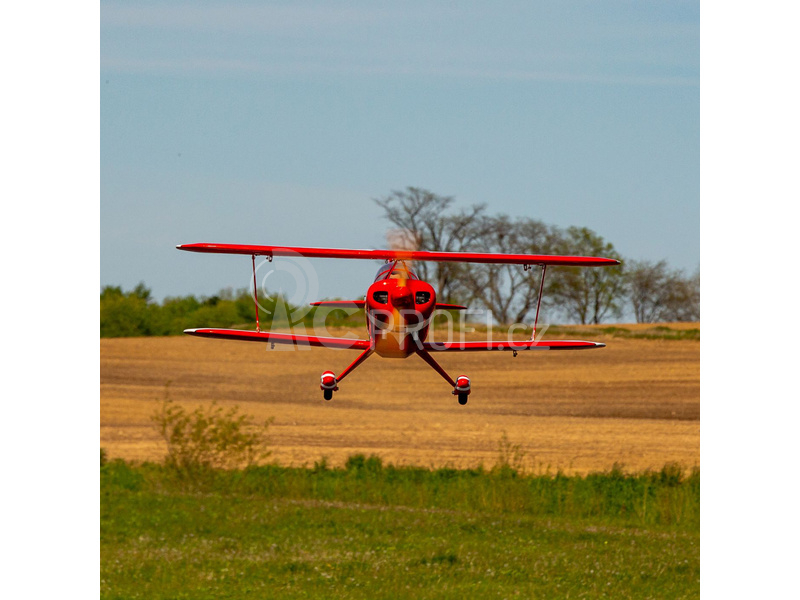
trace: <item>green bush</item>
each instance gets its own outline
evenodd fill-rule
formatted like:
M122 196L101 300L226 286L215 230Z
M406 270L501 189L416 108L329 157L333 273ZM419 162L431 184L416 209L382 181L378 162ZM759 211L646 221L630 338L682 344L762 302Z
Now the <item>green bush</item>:
M262 427L256 426L251 416L240 414L237 405L224 410L214 402L208 407L201 406L190 412L182 406L174 404L167 395L159 411L152 415L152 419L161 437L165 440L167 447L165 465L183 479L196 482L212 475L214 469L232 469L251 466L269 457L267 431L273 419L267 420Z
M368 474L373 475L380 474L383 469L382 459L376 455L371 455L367 457L363 454L356 454L349 457L346 462L345 467L346 471L363 476Z

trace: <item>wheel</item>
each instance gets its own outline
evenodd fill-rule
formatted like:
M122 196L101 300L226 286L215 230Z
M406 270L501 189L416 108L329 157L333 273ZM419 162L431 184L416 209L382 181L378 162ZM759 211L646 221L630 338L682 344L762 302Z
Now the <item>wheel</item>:
M459 393L458 396L458 401L460 405L466 405L468 401L468 396L470 396L466 393Z
M323 390L324 400L328 401L332 400L333 394L333 390L325 389L327 390Z

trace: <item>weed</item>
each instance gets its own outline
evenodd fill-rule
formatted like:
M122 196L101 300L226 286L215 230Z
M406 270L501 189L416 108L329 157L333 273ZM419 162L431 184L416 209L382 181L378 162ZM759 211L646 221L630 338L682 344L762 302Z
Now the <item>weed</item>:
M373 475L380 474L383 469L382 459L378 456L373 454L367 457L363 454L357 454L349 457L345 465L345 469L349 472L355 473L357 476L362 477L369 475Z
M524 465L526 454L522 448L521 444L517 444L511 443L506 432L504 431L498 444L498 459L491 471L502 476L515 477L524 473Z
M320 460L315 461L312 473L324 473L330 469L329 461L327 456L323 456Z
M168 396L168 383L165 387L165 396L160 410L152 415L152 420L167 446L165 464L183 479L197 481L206 477L214 469L228 469L251 466L269 457L267 430L273 419L266 420L262 428L257 427L250 416L239 414L238 405L225 410L214 402L208 407L199 407L189 413L184 407L175 404Z

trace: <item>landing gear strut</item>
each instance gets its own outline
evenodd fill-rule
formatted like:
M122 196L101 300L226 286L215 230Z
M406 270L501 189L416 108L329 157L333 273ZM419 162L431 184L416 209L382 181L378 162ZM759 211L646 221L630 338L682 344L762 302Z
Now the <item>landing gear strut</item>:
M323 392L323 396L326 401L332 400L334 391L338 391L338 383L342 381L348 373L352 371L374 352L374 348L368 348L345 369L338 378L330 371L326 371L321 375L320 388Z
M438 373L453 387L453 395L457 396L460 405L466 405L471 391L471 386L469 378L465 376L460 376L454 381L434 359L426 349L417 349L417 354Z

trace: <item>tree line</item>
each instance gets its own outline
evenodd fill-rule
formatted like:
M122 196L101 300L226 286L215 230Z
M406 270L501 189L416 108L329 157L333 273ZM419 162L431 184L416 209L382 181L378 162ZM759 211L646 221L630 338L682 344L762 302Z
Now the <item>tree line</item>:
M553 317L583 324L600 323L611 318L620 318L629 307L638 322L697 321L700 317L700 272L688 275L679 270L669 268L666 262L626 260L601 236L586 227L559 228L531 218L511 218L505 215L489 215L485 203L457 209L453 197L438 195L422 188L409 187L374 200L384 211L384 216L395 228L388 237L399 247L430 251L580 255L613 258L622 261L621 266L598 268L558 267L549 269L546 276L542 306ZM526 321L534 311L540 284L540 271L536 269L527 271L516 265L498 265L463 263L434 263L420 262L414 265L420 277L432 283L442 301L476 305L491 310L496 321L506 324Z
M235 293L231 290L224 290L215 296L198 298L194 296L168 297L161 303L155 302L151 296L151 291L142 282L132 290L124 292L120 286L105 286L100 293L100 337L160 336L180 334L184 329L200 326L215 327L229 327L233 325L254 323L256 319L252 294L245 289Z
M212 296L199 298L193 295L177 297L167 297L160 304L152 298L150 289L140 282L133 290L125 291L119 286L104 286L100 295L100 337L164 336L181 334L185 329L199 327L234 328L252 328L256 320L255 306L252 289L224 289ZM343 311L293 306L284 297L259 293L259 316L262 329L269 330L273 327L284 327L302 325L311 331L320 321L327 327L339 327L357 324L363 326L363 314L350 314ZM299 313L294 311L300 308L304 309Z

